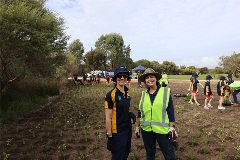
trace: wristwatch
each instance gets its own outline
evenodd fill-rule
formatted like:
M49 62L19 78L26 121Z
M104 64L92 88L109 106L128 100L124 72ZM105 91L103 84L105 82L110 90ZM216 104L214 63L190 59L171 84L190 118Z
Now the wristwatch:
M107 137L112 137L112 133L106 133Z

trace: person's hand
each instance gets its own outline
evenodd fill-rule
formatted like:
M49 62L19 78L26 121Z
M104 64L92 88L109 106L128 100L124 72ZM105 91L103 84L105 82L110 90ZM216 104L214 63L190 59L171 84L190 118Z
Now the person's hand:
M172 139L176 139L178 136L178 135L174 127L170 127L169 131L170 135L171 133Z
M137 138L140 138L140 127L136 127L135 132Z
M129 112L129 116L131 120L132 118L133 123L131 124L135 124L136 120L136 116L131 112Z
M107 144L107 149L112 152L114 152L116 149L114 141L112 137L108 137Z
M188 92L190 92L190 88L189 87Z

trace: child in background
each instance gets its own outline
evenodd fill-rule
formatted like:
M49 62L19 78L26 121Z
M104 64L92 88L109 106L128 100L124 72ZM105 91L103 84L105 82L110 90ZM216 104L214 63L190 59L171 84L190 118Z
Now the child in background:
M138 81L138 87L141 87L142 88L141 82L139 78L141 75L140 71L139 70L137 75Z
M128 80L127 79L128 87L129 88L130 88L131 78L130 76Z
M109 86L110 79L110 75L107 73L106 78L106 85Z
M228 77L227 80L227 84L228 86L234 82L233 78L231 73L229 73L227 77ZM232 104L233 104L230 97L232 96L230 96L233 92L233 90L230 90L229 100L232 106Z
M190 100L188 103L193 104L194 104L193 101L194 100L196 105L200 106L201 105L197 102L197 98L196 96L198 92L197 84L199 83L202 87L203 89L204 87L197 79L198 75L197 73L193 73L192 76L193 77L189 80L191 80L188 91L191 91L192 93Z
M207 81L205 83L204 90L204 94L206 98L205 99L205 104L204 109L208 109L213 107L212 105L211 107L211 102L213 97L212 90L211 92L210 80L213 79L211 75L207 75L206 78Z
M100 81L101 77L99 73L97 76L97 84L100 84Z
M220 98L219 101L218 109L223 110L225 110L225 107L222 106L225 94L224 86L227 84L225 76L221 76L220 79L220 80L217 85L217 92Z

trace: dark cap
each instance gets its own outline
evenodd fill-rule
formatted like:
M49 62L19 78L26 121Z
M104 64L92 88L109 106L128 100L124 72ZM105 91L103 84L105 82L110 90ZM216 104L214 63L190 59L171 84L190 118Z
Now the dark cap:
M127 74L128 78L126 79L129 79L129 72L126 68L125 66L119 66L115 69L114 74L113 81L116 82L116 77L119 73L123 73Z

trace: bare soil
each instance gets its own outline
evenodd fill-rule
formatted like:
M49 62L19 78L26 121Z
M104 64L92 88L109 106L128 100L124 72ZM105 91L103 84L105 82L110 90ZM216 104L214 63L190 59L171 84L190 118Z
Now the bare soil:
M79 159L95 160L99 159L104 160L109 160L111 157L110 153L106 148L105 123L103 104L105 95L113 86L107 87L103 81L98 85L88 85L84 86L68 85L62 94L56 97L52 97L46 105L18 120L9 124L1 124L0 151L1 159L21 160L32 159L68 159L72 160ZM221 159L226 160L240 159L240 132L239 134L240 121L239 117L240 113L240 107L227 106L225 110L217 110L219 97L216 92L216 82L211 82L212 88L214 92L214 97L212 104L214 107L208 110L203 109L205 98L203 94L203 90L199 85L198 101L202 106L192 105L188 104L186 97L173 97L175 109L176 125L176 129L179 135L178 139L179 145L175 152L178 160L186 160L190 159L201 160L217 160ZM134 134L135 125L133 125L133 132L131 152L129 156L129 160L137 159L141 160L145 160L145 149L141 138L138 140ZM145 88L138 88L136 82L131 81L130 94L132 98L132 111L137 114L139 99L140 101L141 91ZM171 80L169 86L173 94L187 94L187 90L189 85L189 81L175 81ZM160 160L164 159L158 145L157 148L156 159Z

